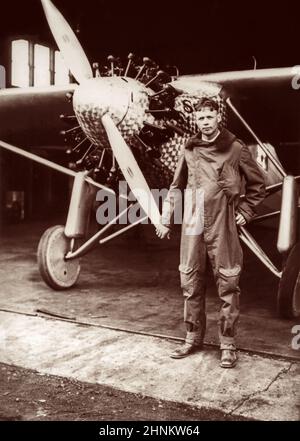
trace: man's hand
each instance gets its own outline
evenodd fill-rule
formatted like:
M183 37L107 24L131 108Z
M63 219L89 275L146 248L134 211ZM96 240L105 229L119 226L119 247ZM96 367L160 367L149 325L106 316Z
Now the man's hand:
M167 227L161 224L160 224L156 226L156 235L161 239L167 238L170 239L170 228Z
M242 226L246 224L246 221L243 215L242 214L237 212L236 215L236 224Z

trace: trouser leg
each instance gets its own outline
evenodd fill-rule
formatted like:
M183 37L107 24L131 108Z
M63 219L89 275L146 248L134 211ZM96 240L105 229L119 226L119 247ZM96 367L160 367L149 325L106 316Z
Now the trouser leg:
M236 331L239 315L240 308L239 303L240 290L239 286L240 268L238 265L230 274L228 267L227 269L219 269L216 279L218 289L218 293L222 303L219 315L218 330L221 349L235 349L235 341Z
M186 338L186 343L201 345L203 342L206 326L205 300L206 282L205 272L206 262L206 248L201 235L185 235L183 231L181 245L180 273L181 283L184 299L184 321L187 333Z
M240 309L239 302L240 293L239 282L242 265L242 252L238 236L223 235L222 240L216 241L212 247L208 247L208 253L212 264L219 297L221 301L221 305L218 324L218 331L221 349L235 349L235 338Z

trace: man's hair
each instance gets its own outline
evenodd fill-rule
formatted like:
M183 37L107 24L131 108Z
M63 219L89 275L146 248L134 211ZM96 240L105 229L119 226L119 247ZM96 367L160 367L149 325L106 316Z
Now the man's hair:
M201 98L194 106L194 110L197 112L203 109L204 108L208 108L211 110L219 111L219 106L217 102L213 99L209 98Z

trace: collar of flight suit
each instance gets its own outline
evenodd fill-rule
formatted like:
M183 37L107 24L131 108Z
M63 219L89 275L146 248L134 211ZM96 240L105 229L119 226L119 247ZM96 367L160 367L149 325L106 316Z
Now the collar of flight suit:
M217 149L221 151L227 150L233 143L236 139L236 136L230 132L230 131L225 128L223 128L218 136L215 140L211 142L209 141L204 141L202 138L202 133L200 132L195 135L196 136L191 137L187 143L185 148L191 150L196 147L201 147L216 146Z

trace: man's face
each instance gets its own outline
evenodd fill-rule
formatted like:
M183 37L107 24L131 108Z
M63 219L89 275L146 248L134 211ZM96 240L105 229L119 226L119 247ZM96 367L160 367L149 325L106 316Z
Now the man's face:
M207 107L205 107L200 110L196 112L196 121L199 129L204 135L208 137L212 137L216 134L218 129L218 125L220 121L220 117L219 113L215 110Z

